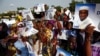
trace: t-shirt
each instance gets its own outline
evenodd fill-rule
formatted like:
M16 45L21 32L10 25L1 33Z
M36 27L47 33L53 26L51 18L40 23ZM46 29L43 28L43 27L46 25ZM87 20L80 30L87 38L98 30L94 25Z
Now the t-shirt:
M94 24L91 19L92 18L87 17L85 20L81 21L80 20L79 29L85 29L90 23L92 27L93 25L94 27Z

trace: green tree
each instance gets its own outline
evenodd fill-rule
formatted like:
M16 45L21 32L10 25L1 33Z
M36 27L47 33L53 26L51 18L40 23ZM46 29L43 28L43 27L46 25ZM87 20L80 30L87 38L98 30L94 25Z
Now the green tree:
M55 5L51 5L51 7L55 7Z
M75 12L75 5L79 3L83 3L84 2L80 2L73 0L72 1L69 5L70 5L69 8L69 9L71 12Z
M27 8L22 7L18 7L17 10L22 10Z
M34 14L34 10L31 10L32 14Z
M100 0L86 0L87 3L100 3Z
M63 7L59 6L55 6L56 10L61 12L61 8Z

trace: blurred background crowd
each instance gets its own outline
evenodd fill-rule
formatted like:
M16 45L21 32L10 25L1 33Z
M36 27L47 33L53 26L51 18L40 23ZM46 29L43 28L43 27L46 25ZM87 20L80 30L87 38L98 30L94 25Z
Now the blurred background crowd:
M17 12L15 17L11 16L11 18L6 20L10 20L14 19L14 24L13 22L9 24L7 24L7 22L1 19L0 22L0 56L68 56L66 55L73 56L92 56L91 47L92 49L91 44L98 42L100 42L100 32L99 32L95 30L94 31L95 25L93 25L91 20L88 17L88 8L86 7L81 7L79 12L79 16L82 23L81 22L79 26L76 26L76 28L73 27L75 23L74 22L74 12L71 12L68 8L64 8L59 10L60 9L57 9L53 6L49 8L48 8L47 4L38 4L33 8L34 10L33 17L35 18L31 20L27 20L30 19L30 16L27 15L25 19L22 14L22 10L20 10ZM88 22L89 23L84 23L84 22ZM23 7L22 9L24 9ZM99 53L98 55L100 55Z

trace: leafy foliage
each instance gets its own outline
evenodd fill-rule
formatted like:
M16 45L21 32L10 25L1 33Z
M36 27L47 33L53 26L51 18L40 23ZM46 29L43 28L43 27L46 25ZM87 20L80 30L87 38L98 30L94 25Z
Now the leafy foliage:
M73 1L69 4L69 6L70 4L69 9L71 12L75 12L75 5L79 3L83 3L84 2L80 2L72 0Z
M100 3L100 0L86 0L87 3Z
M61 8L63 7L59 6L55 6L56 10L61 12Z
M22 7L18 7L17 10L22 10L27 8Z

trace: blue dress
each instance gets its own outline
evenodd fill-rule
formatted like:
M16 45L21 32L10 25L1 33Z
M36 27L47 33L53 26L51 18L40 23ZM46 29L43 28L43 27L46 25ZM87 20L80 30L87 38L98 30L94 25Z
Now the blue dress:
M72 54L68 52L61 48L57 48L57 52L56 56L59 56L59 54L63 54L65 56L72 56Z
M34 56L31 52L31 55L28 50L28 49L21 40L19 40L14 43L14 44L17 49L21 51L21 52L20 56Z

